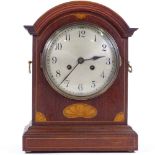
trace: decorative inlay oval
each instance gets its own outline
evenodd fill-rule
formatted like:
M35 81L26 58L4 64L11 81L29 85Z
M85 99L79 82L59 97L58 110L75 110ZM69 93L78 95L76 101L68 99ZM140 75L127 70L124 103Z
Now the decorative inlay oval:
M82 103L74 103L76 104L72 104L64 108L63 113L64 116L68 118L94 118L97 114L97 109L93 106L88 104Z

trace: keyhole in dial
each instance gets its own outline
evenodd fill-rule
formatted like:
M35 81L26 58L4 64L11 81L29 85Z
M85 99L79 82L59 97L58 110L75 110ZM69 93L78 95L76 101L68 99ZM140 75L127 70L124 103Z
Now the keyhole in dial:
M90 67L90 70L94 70L95 68L94 64L93 66L92 64Z
M73 68L72 67L71 65L67 65L67 69L69 70Z

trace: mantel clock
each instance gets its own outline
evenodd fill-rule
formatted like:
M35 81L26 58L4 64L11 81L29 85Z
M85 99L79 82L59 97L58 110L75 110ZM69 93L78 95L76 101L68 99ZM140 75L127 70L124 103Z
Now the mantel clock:
M124 20L116 13L112 10L102 5L96 3L83 1L75 1L62 4L51 9L44 14L37 20L33 26L24 26L33 37L32 66L32 123L26 129L23 136L23 150L27 152L50 151L132 151L137 150L138 144L138 137L135 131L127 124L128 90L128 37L132 36L136 28L130 28Z

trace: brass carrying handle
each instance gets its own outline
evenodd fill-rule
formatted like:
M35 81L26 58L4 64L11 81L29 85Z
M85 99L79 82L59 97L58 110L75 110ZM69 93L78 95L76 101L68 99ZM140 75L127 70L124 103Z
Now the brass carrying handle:
M29 72L31 75L31 67L32 61L28 61L29 68Z
M134 72L133 71L132 67L129 62L128 63L128 72L130 73Z

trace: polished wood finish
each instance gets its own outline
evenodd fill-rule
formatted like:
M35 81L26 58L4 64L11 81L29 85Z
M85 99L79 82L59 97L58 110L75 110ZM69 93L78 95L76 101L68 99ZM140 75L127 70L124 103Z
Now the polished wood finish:
M132 151L137 149L137 135L131 128L131 127L124 125L95 125L97 126L91 125L57 125L53 126L31 126L27 129L29 129L24 136L24 141L23 146L24 150L28 152L31 151L62 151L60 152L67 151L127 151L132 152Z
M132 36L136 28L130 28L124 20L116 13L110 9L102 5L91 2L78 2L76 1L62 4L51 9L38 19L33 26L25 26L25 27L33 37L33 56L32 65L33 69L32 76L32 125L25 132L23 136L23 150L28 151L133 151L137 149L137 135L127 124L128 77L128 37ZM84 101L78 101L65 98L50 87L43 74L41 66L41 56L45 44L48 38L58 29L66 25L77 22L84 22L100 26L108 32L115 40L118 46L122 62L117 79L111 87L103 94L95 98ZM64 117L63 112L66 107L73 104L77 104L77 102L81 104L87 104L97 109L97 114L95 117L87 118L82 117L72 118ZM120 113L122 117L118 117ZM102 135L100 139L99 133ZM82 136L84 139L80 139Z

